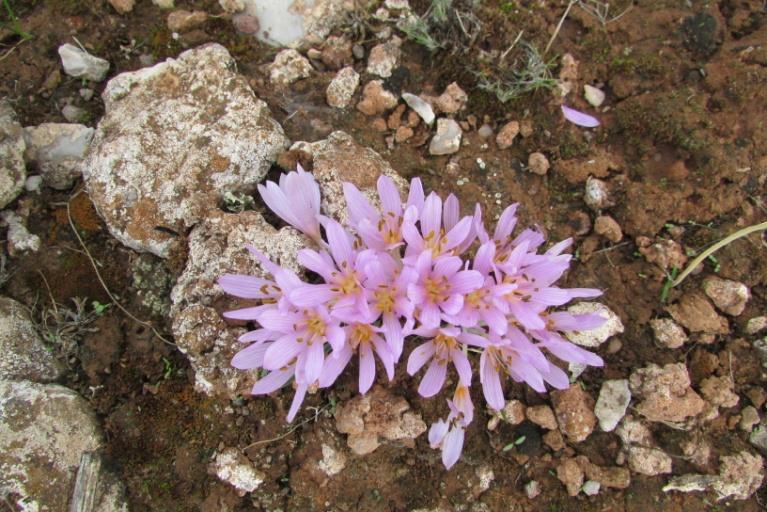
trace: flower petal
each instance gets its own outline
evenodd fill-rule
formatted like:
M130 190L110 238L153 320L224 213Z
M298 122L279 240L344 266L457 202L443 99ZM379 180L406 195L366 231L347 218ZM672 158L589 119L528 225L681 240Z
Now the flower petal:
M410 353L407 364L407 373L412 376L420 370L433 356L435 352L435 346L433 342L429 341L418 346Z
M245 370L262 367L265 353L270 344L262 342L252 344L236 353L232 359L231 364L234 368Z
M294 375L294 367L276 370L271 372L267 375L256 382L251 391L252 395L257 395L268 394L284 386Z
M505 405L505 398L502 389L499 374L494 363L488 360L489 358L486 352L483 352L480 363L480 378L484 396L489 406L493 409L499 411L503 409Z
M437 394L441 389L444 383L446 376L447 365L439 363L433 359L422 379L418 389L418 393L425 398L431 397Z
M576 125L589 128L593 128L599 126L600 124L599 120L592 116L564 105L561 106L564 117L569 121Z
M273 283L269 280L254 276L234 274L224 274L218 278L218 283L226 293L237 297L253 299L259 299L269 297L274 290Z
M446 469L449 469L457 462L461 455L464 442L464 429L455 425L444 438L442 446L442 461Z
M305 384L298 384L290 409L287 416L287 421L292 422L296 415L305 397L308 386Z
M372 350L368 343L362 343L359 347L359 393L365 395L372 385L375 379L375 362Z

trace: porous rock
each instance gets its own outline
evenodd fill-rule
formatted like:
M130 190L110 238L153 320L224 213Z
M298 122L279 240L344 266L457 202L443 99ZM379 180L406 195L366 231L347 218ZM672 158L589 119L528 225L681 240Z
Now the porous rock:
M720 467L717 475L707 475L689 474L672 478L663 489L667 492L673 490L684 492L702 491L708 489L715 491L719 500L731 497L740 500L745 500L751 497L761 486L764 479L763 461L762 457L745 451L720 457Z
M640 421L630 416L626 416L615 432L622 439L623 449L627 457L629 469L634 472L650 476L670 473L672 469L672 458L662 450L656 447L649 429Z
M39 125L24 128L24 137L26 145L24 157L27 162L37 166L37 169L46 185L57 190L66 190L72 187L75 180L81 175L80 164L94 136L95 129L79 124L55 123L44 123Z
M548 405L542 405L538 406L534 406L526 408L526 417L533 423L540 426L545 429L550 430L555 430L557 427L557 421L553 411Z
M7 380L29 380L37 382L45 382L55 380L63 374L63 368L50 351L45 346L29 316L28 311L19 303L9 298L0 298L0 379Z
M127 14L133 10L135 4L135 0L108 0L109 4L120 14Z
M614 203L610 197L609 189L606 183L599 179L589 176L586 181L585 187L584 200L587 205L593 210L597 212L614 205Z
M436 156L441 155L446 155L455 153L459 151L462 137L462 130L460 126L455 120L447 118L441 118L437 120L437 126L436 133L432 139L429 146L429 153Z
M580 466L574 458L563 458L556 468L556 476L566 487L569 496L577 496L580 491L584 481L584 474Z
M245 372L231 367L230 362L237 349L244 348L236 339L246 331L241 327L228 327L215 304L226 296L216 281L223 273L269 276L244 246L250 245L265 253L273 262L298 272L297 251L304 247L308 241L293 228L287 227L277 230L267 223L259 213L251 211L234 214L215 211L195 227L189 235L189 254L186 266L171 293L171 308L172 330L179 349L186 354L195 373L195 389L202 393L230 398L247 393L256 380L255 372ZM233 309L237 306L232 304L228 309Z
M670 349L679 348L689 340L683 328L669 318L658 318L650 321L650 325L653 331L656 342L660 345Z
M512 146L514 140L519 133L520 126L518 121L510 121L501 128L496 137L496 143L499 149L503 150Z
M359 84L360 77L353 67L349 66L340 70L329 84L326 91L326 97L328 105L338 108L346 108L349 104Z
M595 219L594 226L594 232L599 235L603 236L608 240L614 243L620 242L623 238L623 234L620 226L615 219L607 215L601 215Z
M703 283L703 289L706 294L718 309L731 316L739 316L745 308L746 304L750 297L750 292L747 286L742 283L713 276L708 276Z
M686 367L682 362L661 367L655 364L651 364L632 373L629 380L631 390L641 401L636 407L636 411L651 421L668 422L680 422L701 413L705 406L705 402L690 386L690 379Z
M97 421L85 400L72 390L53 384L39 384L26 381L10 381L0 380L0 493L21 510L68 510L68 505L84 455L98 451L103 444ZM112 511L127 510L119 483L110 483L93 487L97 491L93 501L94 510Z
M551 392L551 398L559 427L563 434L572 442L583 442L592 432L596 423L596 417L593 412L594 402L590 395L577 384L573 384L567 390L559 390Z
M4 208L18 196L23 189L26 178L26 169L23 157L26 145L23 135L23 129L17 121L15 113L6 100L2 99L0 103L0 208Z
M372 48L368 57L367 72L371 74L385 78L391 77L393 70L398 67L401 54L401 41L397 36L388 41L377 45Z
M665 271L675 267L678 269L682 269L687 261L687 257L684 250L680 244L673 240L669 239L659 239L654 241L647 237L643 236L638 236L635 241L639 251L648 263L653 263L661 269Z
M725 334L729 332L729 326L726 319L718 314L712 305L702 293L694 291L682 296L678 303L669 306L665 309L671 314L672 318L691 332L700 332L710 334Z
M436 97L432 96L424 96L423 98L433 106L437 112L448 114L454 114L464 109L469 97L456 82L452 82L447 86L445 90L441 95Z
M7 249L9 255L14 256L26 252L36 252L40 249L41 241L37 235L30 233L26 224L27 216L22 216L11 210L5 210L0 215L0 225L7 228Z
M722 407L727 408L736 406L739 402L739 397L734 391L734 382L728 375L723 377L712 376L705 379L700 383L700 391L704 398L712 405L716 407Z
M199 27L207 21L209 15L204 11L197 11L177 10L168 14L167 21L168 29L173 32L177 32L181 33L189 31Z
M377 386L366 395L353 397L350 401L339 405L335 417L338 431L348 435L347 443L354 454L363 455L370 453L378 448L383 442L390 441L398 442L410 447L414 446L414 439L426 431L426 425L419 414L407 411L411 408L404 398L391 394L388 390Z
M167 257L178 238L173 233L181 234L217 209L221 197L227 192L250 192L266 174L286 142L282 129L270 115L265 103L256 98L245 79L232 71L234 61L223 46L211 44L184 52L176 59L170 59L153 67L119 75L108 83L103 96L106 110L81 167L89 195L113 236L135 250Z
M302 142L295 143L292 148L304 152L312 162L312 172L320 187L322 199L322 212L342 221L346 220L346 203L343 193L343 183L348 182L353 184L369 198L375 202L377 197L376 184L379 177L385 175L392 179L401 191L406 190L407 184L381 155L369 148L361 146L346 132L337 131L330 134L326 139L312 143Z
M598 482L601 486L606 488L623 489L627 488L630 484L630 473L627 468L615 466L613 467L599 466L592 463L587 457L581 455L574 458L584 473L586 478Z
M534 152L529 155L528 162L528 170L534 174L544 176L542 175L546 175L550 167L550 164L546 156L542 153L538 152Z
M310 76L313 68L306 58L294 49L286 49L279 52L275 57L273 63L269 66L270 80L271 83L284 86Z
M746 325L746 333L751 335L756 334L767 329L767 316L760 316L749 319Z
M605 432L613 431L625 414L631 399L631 393L628 380L624 379L617 380L608 380L603 383L595 407L595 414L599 420L600 428Z
M347 38L336 36L329 36L324 44L321 53L320 58L325 66L332 70L338 70L353 63L352 44Z
M392 93L384 89L382 80L372 80L365 85L362 92L362 99L357 105L357 109L361 112L369 116L381 114L387 110L394 108L397 104L397 97Z
M591 348L598 347L612 336L624 332L624 327L619 316L602 303L582 301L571 306L566 311L572 315L589 314L597 314L607 320L599 327L584 331L569 331L564 333L568 340L580 346Z
M230 447L218 453L209 470L221 480L228 483L234 487L240 495L254 491L263 483L266 478L264 474L255 468L248 458L237 449Z

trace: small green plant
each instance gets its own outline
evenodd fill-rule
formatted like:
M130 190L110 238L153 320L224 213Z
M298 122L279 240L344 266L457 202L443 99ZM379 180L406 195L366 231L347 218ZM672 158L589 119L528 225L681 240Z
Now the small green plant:
M9 21L8 23L3 23L0 25L8 25L11 31L23 41L29 40L33 38L32 34L23 30L20 24L18 19L14 13L10 5L9 0L2 0L8 17Z
M52 299L52 306L42 308L36 316L40 319L37 323L38 330L43 338L61 358L69 362L71 358L78 356L79 345L85 335L89 333L97 332L99 329L90 326L99 316L95 309L88 310L86 298L74 297L72 301L74 307L70 307L57 303Z
M666 281L665 281L661 291L660 300L661 303L666 303L668 296L670 290L679 272L679 268L675 266L671 270L666 276Z
M397 27L412 41L427 48L431 52L450 48L453 53L466 53L481 33L482 25L480 21L473 13L476 1L460 2L453 0L432 0L428 9L423 16L411 16L398 22Z
M510 67L500 70L495 78L482 71L475 73L478 78L478 87L493 94L503 103L517 99L526 94L542 89L551 89L558 83L552 75L551 70L555 64L553 60L547 62L534 45L522 42L520 46L522 53L521 57L515 60Z
M509 451L515 447L520 445L524 443L526 439L526 435L525 437L524 435L519 437L512 442L503 447L502 452L506 452Z
M103 316L107 310L111 305L112 304L103 304L98 301L93 300L91 304L94 311L98 316Z
M234 213L240 213L244 211L253 209L254 205L254 201L252 197L243 193L235 193L228 191L223 194L224 206L227 211Z
M175 368L173 362L166 358L162 356L163 370L163 379L166 380L170 379L173 375Z

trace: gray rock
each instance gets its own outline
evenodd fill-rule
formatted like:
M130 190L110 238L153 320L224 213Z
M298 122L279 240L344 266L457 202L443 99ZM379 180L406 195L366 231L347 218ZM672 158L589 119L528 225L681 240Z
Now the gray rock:
M176 59L169 59L152 67L119 75L109 82L103 94L106 109L82 166L86 187L93 202L114 237L133 249L166 257L178 239L173 233L186 233L189 228L218 209L218 203L226 192L251 192L268 171L271 164L287 142L281 128L271 116L265 103L256 98L245 79L233 72L234 61L223 46L211 44L184 52Z
M599 396L595 408L595 414L599 420L600 428L604 431L608 432L613 431L625 414L631 399L631 392L629 388L629 383L627 379L621 379L619 380L609 380L604 382L600 390Z
M567 309L567 312L574 315L581 314L597 314L601 317L606 318L606 322L597 328L586 331L577 331L565 332L565 335L569 341L583 347L594 348L598 347L612 336L624 332L624 327L619 316L603 304L594 302L584 302L575 303Z
M269 66L270 78L271 83L284 86L299 80L310 76L313 68L307 59L294 49L285 49L277 54L272 64Z
M57 190L66 190L72 187L75 181L81 174L79 166L95 133L94 129L80 124L44 123L38 126L24 128L24 138L27 146L24 155L27 162L36 165L46 185Z
M173 9L174 7L174 0L152 0L152 3L162 9Z
M0 381L0 494L8 497L22 510L42 510L61 511L66 510L74 489L79 467L83 461L83 455L98 451L103 444L96 419L85 400L73 391L59 385L34 383L27 381ZM121 486L112 479L105 479L103 485L91 486L96 492L93 497L93 510L108 511L128 510L122 498Z
M18 196L23 189L26 178L26 169L23 157L25 146L22 128L17 121L11 106L4 100L0 100L0 209L4 208Z
M660 318L649 321L653 331L656 342L660 345L671 349L678 348L685 344L688 340L687 335L682 327L673 320L669 318Z
M731 497L740 500L745 500L751 497L759 488L764 480L763 459L759 456L743 451L733 455L720 457L719 475L707 475L689 474L678 477L672 478L663 489L666 492L673 490L684 492L704 491L709 489L715 491L719 500Z
M333 79L326 90L326 97L328 105L338 108L346 108L349 104L359 84L360 78L359 74L355 71L353 67L349 66L340 70Z
M766 329L767 329L767 316L760 316L749 319L746 325L746 333L751 335L756 334Z
M401 54L401 40L395 36L392 40L377 45L372 48L368 57L367 73L379 76L383 78L387 78L391 76L394 69L398 67Z
M0 217L3 226L8 228L7 237L7 241L8 253L12 256L26 252L38 252L41 242L38 236L29 232L26 225L26 218L22 217L11 210L1 212Z
M189 253L186 266L171 293L171 308L172 330L179 349L186 354L195 373L195 389L203 394L222 396L230 399L246 394L255 382L257 376L252 372L246 372L230 367L231 358L243 346L238 346L237 338L246 331L242 328L229 328L214 304L223 300L225 295L216 280L224 273L265 275L265 271L244 246L251 245L264 252L275 262L295 271L300 271L296 258L298 251L309 242L294 229L287 227L278 231L268 224L258 212L250 211L232 215L218 211L210 214L191 231L188 243Z
M77 78L81 78L97 82L101 82L105 78L110 66L109 62L103 59L96 57L81 49L71 44L67 43L59 47L58 51L65 73L70 76Z
M409 93L402 93L401 97L411 109L415 111L427 125L431 125L434 122L435 114L430 104L416 95Z
M443 155L453 154L459 151L462 137L462 131L460 126L455 120L447 118L441 118L437 120L437 130L429 145L429 153L436 156Z
M764 453L767 453L767 426L763 421L760 425L753 429L749 437L749 442L754 446Z
M712 301L718 309L731 316L738 316L743 312L750 297L750 292L747 286L742 283L713 276L709 276L704 280L703 285L704 292Z
M589 176L586 181L584 199L585 203L595 212L599 212L603 209L613 206L613 202L610 197L607 185L604 181Z
M56 380L63 374L63 368L44 344L31 321L27 310L19 303L9 298L0 298L0 379L7 380L29 380L39 382L44 382Z
M245 455L235 448L227 448L217 455L215 460L211 465L211 471L220 479L230 484L242 495L256 490L264 481L266 477L263 473L255 468L253 464Z

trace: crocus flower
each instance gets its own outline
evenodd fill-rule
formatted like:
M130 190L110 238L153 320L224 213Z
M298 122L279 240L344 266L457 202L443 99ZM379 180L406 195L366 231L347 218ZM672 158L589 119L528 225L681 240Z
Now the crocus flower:
M429 328L421 327L413 331L414 334L431 339L415 348L410 354L407 365L407 371L411 376L418 372L423 366L429 363L427 370L422 379L418 389L420 395L427 398L435 395L440 391L445 381L448 363L452 363L459 377L460 383L466 387L470 387L472 371L467 355L463 350L463 345L477 345L477 337L469 335L454 327L436 328Z
M412 215L406 215L402 225L402 233L407 244L405 254L405 262L412 263L422 252L429 251L434 259L441 255L458 253L458 247L466 247L466 241L473 236L474 221L472 217L465 217L455 223L456 212L453 206L449 207L447 211L447 219L450 225L448 230L443 220L443 204L441 198L432 192L426 199L417 219ZM415 227L418 220L419 227Z
M395 249L403 244L403 236L401 230L405 212L409 212L412 217L416 216L418 211L423 207L424 198L420 179L416 178L411 182L410 193L406 204L402 204L399 191L391 178L382 175L377 182L377 186L381 207L380 211L374 207L362 193L351 183L345 183L343 188L346 201L349 220L350 224L369 248L379 251L387 251Z
M266 185L257 185L260 195L269 208L283 220L319 243L321 242L320 227L318 218L320 213L320 192L319 187L311 174L306 172L299 164L296 171L280 175L279 184L267 180Z
M409 285L408 290L408 296L416 307L418 320L426 327L431 328L439 325L443 314L448 315L455 315L462 309L464 300L464 294L474 291L484 284L483 276L477 270L460 270L463 264L460 258L452 256L443 256L433 260L431 251L425 250L416 259L414 267L418 276L417 282Z
M379 330L371 325L372 321L363 319L363 321L355 322L344 327L346 334L346 342L340 351L327 360L319 381L319 387L327 387L332 385L348 364L355 353L359 356L359 392L364 395L370 388L375 380L376 368L374 353L376 354L383 365L390 382L394 375L394 355L390 347L379 335Z
M447 420L440 419L431 426L428 435L430 446L435 449L440 448L442 452L442 462L446 469L450 469L460 457L463 447L465 435L465 429L471 422L473 418L473 408L467 387L459 384L455 392L453 400L446 400L450 411Z

